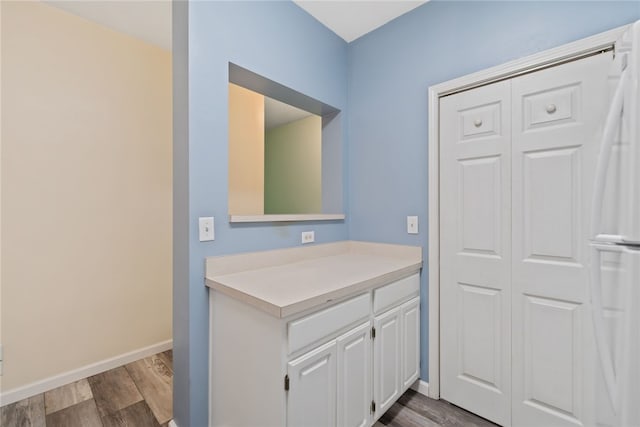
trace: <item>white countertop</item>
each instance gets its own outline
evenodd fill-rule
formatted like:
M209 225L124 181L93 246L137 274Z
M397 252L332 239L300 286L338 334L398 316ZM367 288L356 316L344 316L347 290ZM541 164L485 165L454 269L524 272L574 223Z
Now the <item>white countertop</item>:
M400 279L419 271L422 265L422 252L420 247L347 241L295 248L207 258L206 283L209 287L260 309L278 318L285 318L316 306Z

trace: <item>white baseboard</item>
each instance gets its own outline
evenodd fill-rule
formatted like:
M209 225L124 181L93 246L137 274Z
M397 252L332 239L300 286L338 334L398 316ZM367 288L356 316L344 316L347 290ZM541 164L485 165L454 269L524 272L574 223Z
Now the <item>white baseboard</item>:
M172 339L162 342L95 363L70 371L60 374L23 386L0 393L0 406L4 406L18 401L56 388L79 380L126 364L167 350L172 348L173 344Z
M411 387L411 389L427 397L429 397L429 386L428 382L418 379Z
M178 427L174 420L173 419L169 421L168 426L171 427Z

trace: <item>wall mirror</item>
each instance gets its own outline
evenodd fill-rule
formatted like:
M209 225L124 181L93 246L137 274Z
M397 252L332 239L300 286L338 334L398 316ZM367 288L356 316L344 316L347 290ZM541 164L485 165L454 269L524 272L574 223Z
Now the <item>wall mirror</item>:
M229 141L228 207L230 222L248 222L341 220L345 217L343 213L342 170L342 132L340 110L256 74L234 64L229 64Z

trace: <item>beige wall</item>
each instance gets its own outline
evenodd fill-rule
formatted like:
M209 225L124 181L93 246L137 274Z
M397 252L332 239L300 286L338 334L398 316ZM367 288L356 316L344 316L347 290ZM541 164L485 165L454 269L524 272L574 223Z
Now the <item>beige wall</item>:
M264 205L264 96L260 94L236 85L229 82L229 214L256 215L263 215Z
M2 124L1 189L2 279L1 321L4 350L4 391L150 345L171 339L171 279L172 275L171 234L171 53L38 2L2 2Z
M306 214L322 212L322 117L314 115L268 130L265 137L265 214Z

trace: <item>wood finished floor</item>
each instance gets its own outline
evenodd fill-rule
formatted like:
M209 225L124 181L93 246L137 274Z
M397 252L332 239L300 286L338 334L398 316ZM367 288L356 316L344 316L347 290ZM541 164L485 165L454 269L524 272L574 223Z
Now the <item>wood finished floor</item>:
M0 408L0 427L165 427L172 418L172 351L169 350L47 392ZM394 427L491 427L496 425L442 400L433 400L409 389L381 418L374 427L388 426Z
M172 384L173 380L172 361L172 350L163 352L102 373L0 408L0 427L165 427L172 418Z
M458 407L444 400L435 400L427 397L412 390L408 390L379 420L373 427L387 426L396 427L494 427L497 425L490 422Z

